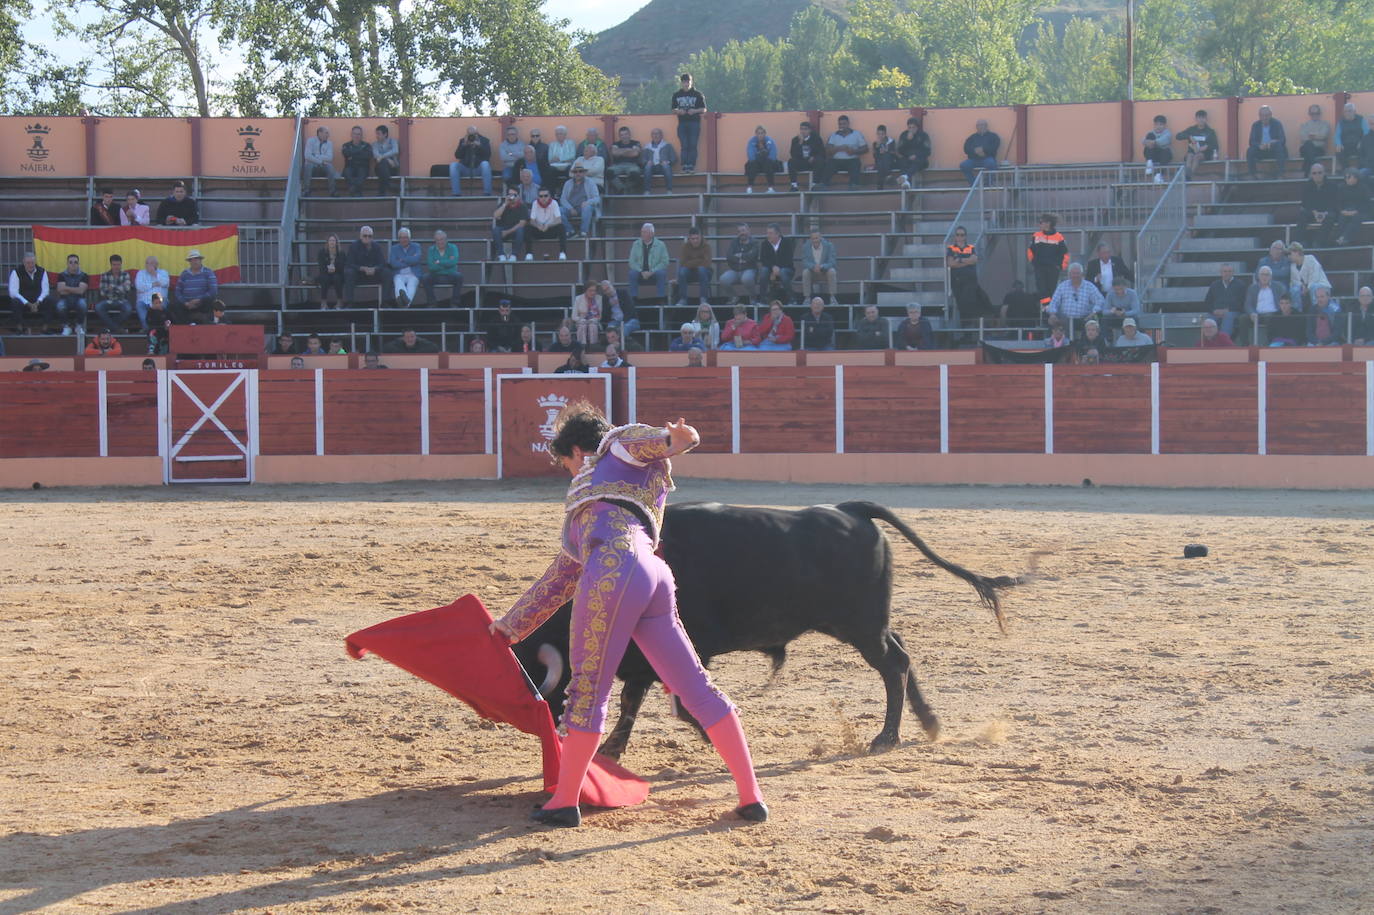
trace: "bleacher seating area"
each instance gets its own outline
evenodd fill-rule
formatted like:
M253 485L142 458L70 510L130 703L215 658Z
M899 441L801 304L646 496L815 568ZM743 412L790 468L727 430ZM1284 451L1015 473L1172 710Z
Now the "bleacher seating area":
M915 303L933 322L941 348L976 345L980 338L1035 339L1041 327L998 328L988 321L961 320L946 301L945 237L968 197L968 184L957 170L929 170L918 188L877 190L870 171L861 187L745 195L743 175L730 173L675 175L673 194L606 197L596 236L569 241L567 261L559 261L553 243L536 244L534 261L500 262L491 259L488 229L497 198L480 196L480 182L468 180L462 198L451 197L447 178L401 178L396 196L331 197L321 193L288 201L287 179L198 178L191 184L205 224L238 223L243 281L220 288L235 323L261 323L271 336L283 330L341 336L350 350L376 349L408 327L456 352L465 351L495 314L498 300L511 298L519 321L536 325L541 343L547 342L585 282L609 278L625 292L627 254L644 221L653 222L673 257L668 281L674 278L677 253L689 226L699 226L714 249L717 279L737 222L747 219L757 237L773 221L799 241L814 228L835 245L838 257L838 306L829 308L843 349L853 341L851 329L869 304L894 323ZM1225 261L1247 282L1272 240L1294 241L1302 180L1297 162L1278 180L1246 181L1242 161L1207 163L1187 185L1187 228L1152 288L1139 290L1149 312L1141 327L1169 345L1196 345L1204 294ZM351 308L322 310L315 281L315 257L331 233L348 245L367 224L385 247L404 225L423 248L440 227L460 249L466 288L461 301L398 308L389 289L362 285ZM84 226L93 197L105 186L121 196L129 186L160 198L169 180L125 177L82 179L0 178L0 259L7 274L31 243L27 228L34 224ZM1024 248L1032 226L991 220L981 245L980 281L995 304L1016 278L1025 278ZM1367 222L1351 246L1316 249L1337 299L1348 308L1360 286L1373 283L1372 229ZM638 310L643 348L659 351L696 312L695 299L682 308L671 285L666 299L641 299ZM1141 254L1134 250L1138 224L1106 226L1062 224L1075 259L1087 262L1099 240L1109 240L1130 264ZM79 355L80 339L53 335L5 336L7 355ZM284 207L297 207L289 247L277 244ZM1149 184L1138 166L1121 166L1120 189ZM722 325L729 317L729 292L718 291L710 300ZM126 354L141 353L145 338L135 333L124 338ZM788 306L795 319L801 312L799 277ZM290 251L285 271L280 263L281 250Z

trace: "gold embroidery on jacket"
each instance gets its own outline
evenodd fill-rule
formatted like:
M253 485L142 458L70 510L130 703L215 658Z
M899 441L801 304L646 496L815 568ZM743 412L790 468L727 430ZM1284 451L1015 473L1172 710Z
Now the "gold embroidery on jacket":
M578 517L586 519L580 525L579 550L584 572L580 586L584 607L584 618L581 629L574 628L571 638L581 640L583 657L568 691L569 701L563 722L585 730L590 728L591 712L598 699L597 687L606 659L607 643L620 607L627 565L634 560L629 511L621 508L611 507L600 512L588 509L581 510ZM590 527L599 514L614 533L607 539L594 544L590 542Z

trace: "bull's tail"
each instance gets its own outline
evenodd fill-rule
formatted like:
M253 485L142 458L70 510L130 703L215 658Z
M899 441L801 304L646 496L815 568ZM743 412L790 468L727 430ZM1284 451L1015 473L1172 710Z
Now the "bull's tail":
M951 574L969 583L977 592L981 602L993 612L1000 630L1006 633L1006 621L1000 602L999 591L1030 582L1034 571L1033 567L1038 554L1032 557L1032 568L1022 575L989 577L973 572L938 555L924 542L918 534L886 507L867 501L848 501L835 506L838 510L874 521L883 521L897 530L919 550L929 560Z

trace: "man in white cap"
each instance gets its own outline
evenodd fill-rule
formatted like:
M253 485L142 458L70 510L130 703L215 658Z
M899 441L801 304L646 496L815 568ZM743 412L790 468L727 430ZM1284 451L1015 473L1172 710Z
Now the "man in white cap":
M1147 335L1139 332L1135 318L1128 317L1124 319L1121 332L1116 338L1112 345L1119 347L1132 346L1146 346L1155 342Z
M172 316L175 323L188 324L200 323L208 318L211 304L217 296L218 288L217 277L213 271L205 267L200 250L192 249L185 258L189 266L181 273L174 292Z

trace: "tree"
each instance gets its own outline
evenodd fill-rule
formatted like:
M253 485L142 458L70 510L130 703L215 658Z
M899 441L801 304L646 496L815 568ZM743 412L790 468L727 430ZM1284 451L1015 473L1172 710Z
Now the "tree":
M944 106L1002 105L1034 101L1036 85L1032 66L1019 50L1019 39L1032 23L1037 6L1036 0L933 0L924 10L920 20L929 73L925 88L927 96L925 104Z
M810 6L794 16L781 56L782 88L776 110L807 110L832 107L837 101L837 62L844 44L836 19L815 6Z
M1124 37L1118 30L1105 28L1102 21L1073 16L1065 24L1062 35L1057 34L1052 24L1042 21L1038 28L1032 54L1038 83L1037 99L1043 103L1062 103L1119 100L1125 97Z

